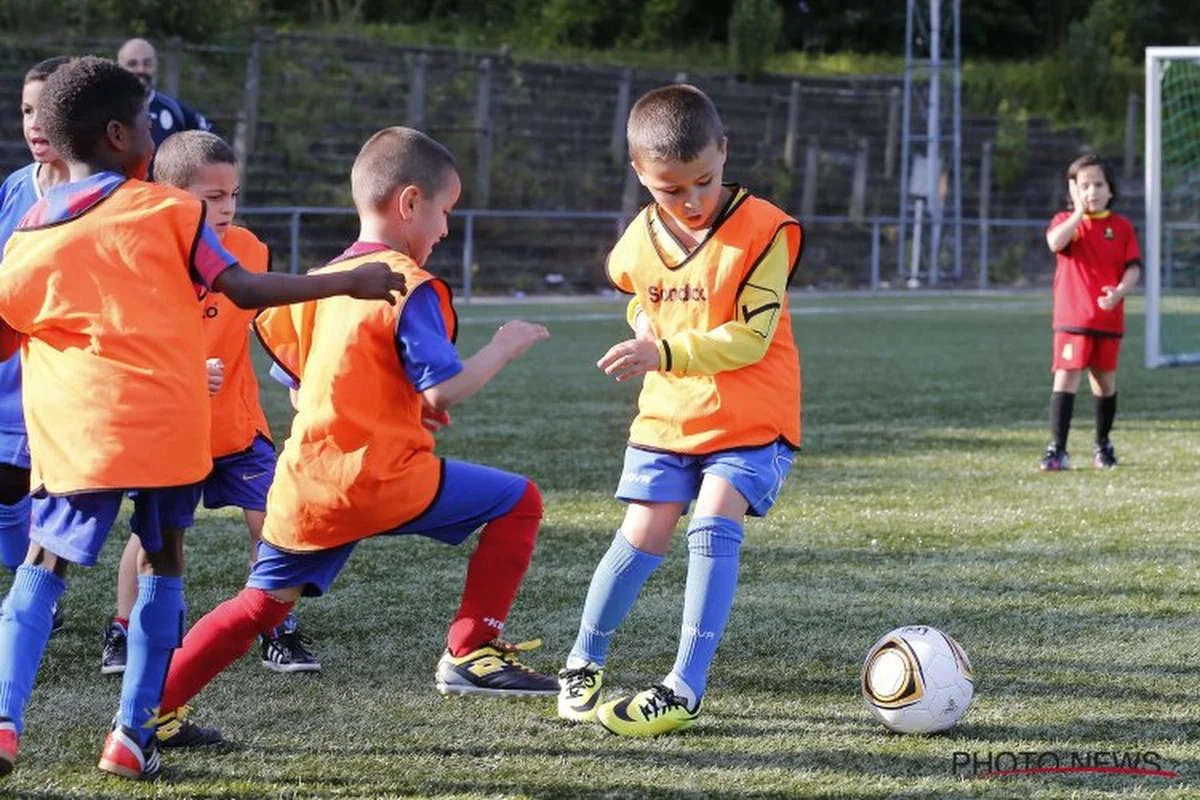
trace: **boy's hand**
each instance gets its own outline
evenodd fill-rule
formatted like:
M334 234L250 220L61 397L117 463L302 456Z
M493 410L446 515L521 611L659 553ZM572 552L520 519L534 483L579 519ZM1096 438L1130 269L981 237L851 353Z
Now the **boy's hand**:
M206 360L206 364L208 379L208 389L211 396L219 391L223 384L223 377L224 365L222 360L218 358L211 358Z
M406 280L403 274L392 271L388 265L380 262L368 262L357 267L348 273L350 285L346 294L357 299L384 299L392 305L397 304L392 292L397 291L403 296L407 295Z
M610 348L602 358L597 362L597 366L608 375L615 377L617 381L621 382L645 373L658 370L660 366L660 357L657 343L652 340L637 338L622 342Z
M1117 287L1109 286L1102 286L1102 294L1098 299L1098 306L1103 310L1108 311L1112 310L1121 303L1124 297L1124 292Z
M508 354L510 362L523 354L534 344L538 341L548 338L549 334L548 329L544 326L520 320L513 320L501 325L493 337L492 342L503 347Z
M422 426L427 430L431 432L437 432L442 428L451 425L451 419L448 411L436 409L423 402L422 405Z
M1088 210L1077 182L1074 178L1068 181L1069 196L1072 202L1074 214L1081 217Z

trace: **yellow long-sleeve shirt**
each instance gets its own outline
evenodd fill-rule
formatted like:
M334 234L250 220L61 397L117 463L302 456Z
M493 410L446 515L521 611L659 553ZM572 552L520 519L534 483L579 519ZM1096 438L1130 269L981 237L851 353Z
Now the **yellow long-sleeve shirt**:
M737 298L737 318L708 331L684 331L658 341L660 370L681 375L712 375L741 368L757 362L765 355L776 330L792 264L788 249L786 232L780 231L740 291ZM678 263L687 257L688 253L656 215L651 224L661 251ZM636 295L628 304L627 319L632 329L637 330L637 317L643 311Z

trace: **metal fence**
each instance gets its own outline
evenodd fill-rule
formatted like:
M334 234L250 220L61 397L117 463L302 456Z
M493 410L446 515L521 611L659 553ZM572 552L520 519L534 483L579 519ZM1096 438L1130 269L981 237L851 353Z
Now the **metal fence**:
M441 250L437 264L443 272L450 271L457 252L457 279L464 300L469 302L481 275L497 285L488 256L478 248L479 223L495 221L507 223L490 238L531 238L531 233L515 230L516 222L569 223L571 228L564 235L581 250L571 258L599 263L631 218L622 212L464 209L452 211L451 241ZM930 276L924 273L896 272L891 247L899 221L896 217L881 216L856 219L846 216L818 215L804 219L806 237L804 262L815 263L805 281L812 285L828 284L830 271L843 276L838 288L862 288L874 291L890 286L893 281L928 283ZM972 285L984 290L997 286L1026 285L1047 281L1053 272L1053 259L1045 250L1043 235L1047 219L975 219L964 219L964 230L973 234L966 252L975 252L977 267L956 275L951 269L935 277L934 284L952 286ZM352 238L352 208L295 206L291 207L246 207L238 210L242 217L275 219L276 241L285 240L287 270L294 273L302 271L306 253L316 250L315 261L331 257ZM305 221L332 217L343 219L344 235L334 242L316 241L315 233L305 248ZM1015 266L1009 264L1002 275L993 274L994 239L1001 238L1001 248L1019 248ZM546 260L529 266L540 274L546 267ZM826 253L828 241L835 242L837 254ZM589 231L579 232L580 223L593 223Z
M880 290L899 285L987 289L1048 285L1054 274L1054 258L1046 249L1044 235L1049 219L964 218L964 267L955 274L949 245L942 246L945 268L937 275L911 271L911 261L897 271L893 248L899 220L891 216L865 217L817 215L804 219L805 249L796 283L817 288ZM504 293L546 291L592 291L608 285L603 270L605 256L631 218L623 212L464 209L452 211L449 239L436 249L429 268L457 285L464 302L480 291ZM295 273L334 257L355 237L355 211L348 207L288 206L239 208L239 216L252 218L252 226L286 256L286 270ZM1200 224L1175 223L1164 226L1163 287L1194 288L1200 284Z
M516 220L587 221L607 223L611 225L613 243L629 221L629 217L619 212L597 212L468 209L452 211L451 218L462 221L461 238L461 292L465 302L470 302L478 268L476 250L476 220ZM294 273L301 272L301 246L303 235L303 221L305 216L328 216L355 217L357 212L353 209L342 207L246 207L238 210L239 216L274 216L287 218L288 252L288 271Z

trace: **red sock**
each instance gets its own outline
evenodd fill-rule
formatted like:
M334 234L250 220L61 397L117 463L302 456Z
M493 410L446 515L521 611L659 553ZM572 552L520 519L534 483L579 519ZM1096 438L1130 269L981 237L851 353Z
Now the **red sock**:
M160 707L162 713L173 711L184 705L218 674L248 651L259 634L268 632L281 623L295 603L281 602L259 589L245 588L239 594L219 605L199 620L186 635L180 648L175 651L168 673Z
M508 513L488 523L481 532L477 546L469 562L461 606L450 627L447 642L451 654L455 656L465 655L498 636L532 556L543 508L540 492L533 482L529 481L524 494Z
M113 621L114 623L118 624L127 631L129 627L129 619L117 616L114 616Z

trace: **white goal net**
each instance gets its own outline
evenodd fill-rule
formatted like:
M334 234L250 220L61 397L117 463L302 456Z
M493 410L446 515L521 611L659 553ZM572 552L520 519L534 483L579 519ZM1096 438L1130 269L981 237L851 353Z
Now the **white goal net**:
M1200 47L1152 47L1146 49L1146 118L1145 141L1146 223L1144 238L1146 309L1146 367L1200 363Z

